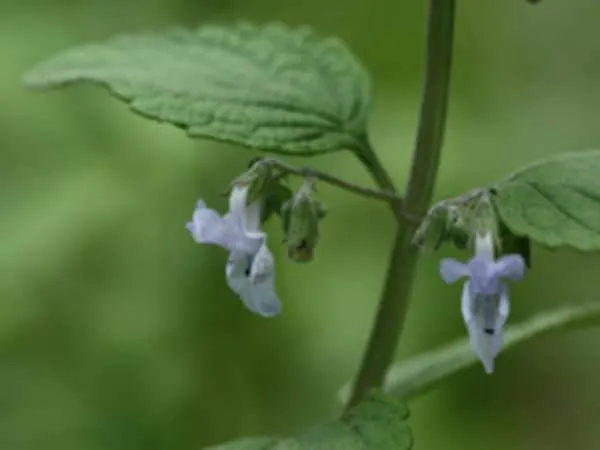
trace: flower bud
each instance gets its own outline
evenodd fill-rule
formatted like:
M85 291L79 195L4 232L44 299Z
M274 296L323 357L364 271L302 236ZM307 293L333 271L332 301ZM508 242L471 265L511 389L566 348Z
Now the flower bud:
M327 212L326 208L317 200L313 199L314 188L311 181L307 180L300 190L288 201L282 206L282 214L284 230L286 235L285 240L288 247L288 257L295 262L308 262L313 259L314 251L319 238L318 223L325 216Z

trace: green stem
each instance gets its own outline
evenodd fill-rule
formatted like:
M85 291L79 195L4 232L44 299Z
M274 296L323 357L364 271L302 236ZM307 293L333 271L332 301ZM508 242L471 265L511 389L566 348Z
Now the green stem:
M423 93L417 134L411 169L403 209L410 216L424 216L431 202L439 163L444 134L451 69L455 10L455 0L429 0L426 63ZM418 225L409 221L400 221L397 229L382 295L375 321L348 406L350 407L361 401L369 390L374 387L380 387L383 383L386 372L393 359L406 316L418 255L418 248L412 245L412 238Z
M381 163L376 153L369 142L366 139L361 153L355 154L366 168L379 187L383 190L390 192L396 193L397 191L395 184ZM400 201L388 201L388 203L398 222L398 223L411 222L418 225L422 222L423 216L412 215L404 208L403 201L399 196Z
M267 164L278 169L285 174L292 174L317 179L324 182L348 191L368 198L372 198L385 201L394 205L400 205L403 199L397 195L392 185L386 184L380 185L381 190L360 186L355 184L338 178L332 175L309 168L304 167L298 168L274 159L265 159L260 162Z
M365 138L363 147L361 152L357 153L356 155L360 161L366 168L379 187L384 190L396 193L397 189L393 181L381 162L380 162L378 157L372 146L367 138Z

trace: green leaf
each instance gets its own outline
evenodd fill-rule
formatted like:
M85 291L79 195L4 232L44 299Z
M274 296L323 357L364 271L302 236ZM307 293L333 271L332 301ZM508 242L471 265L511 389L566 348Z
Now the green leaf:
M206 450L272 450L277 443L278 439L270 437L252 437L250 438L243 438L223 444L206 448Z
M528 237L516 235L502 223L500 223L500 249L502 255L515 254L520 254L523 258L528 268L531 268L531 243Z
M567 246L586 251L600 250L600 151L585 151L554 157L527 167L517 172L493 188L497 194L493 197L494 204L504 224L517 235L526 236L533 240L550 247Z
M367 399L352 410L340 420L316 427L297 437L287 439L267 438L250 438L238 440L206 449L207 450L408 450L412 448L412 434L405 420L408 416L408 410L404 403L390 396L375 391Z
M38 88L50 88L78 82L90 82L107 86L112 94L129 103L134 111L157 121L170 123L187 130L190 136L210 138L270 152L305 156L345 149L360 151L365 148L366 125L371 93L370 81L364 69L344 44L336 38L321 39L308 28L291 29L279 24L271 24L264 27L244 23L231 26L203 26L196 30L173 29L161 34L145 34L117 37L100 44L82 45L63 52L40 64L25 76L27 86Z
M392 366L386 377L384 389L390 394L408 400L436 386L442 381L461 370L478 363L479 359L471 347L467 337L436 350L417 356L406 361L397 363ZM567 329L579 329L587 326L600 325L600 302L576 306L563 307L554 311L541 313L522 323L508 327L505 333L505 343L499 358L505 351L520 343L540 335ZM348 398L350 390L350 384L346 384L340 391L340 398L343 402Z
M282 206L291 198L293 194L290 188L278 181L276 182L272 182L266 193L263 207L261 210L261 222L264 223L274 214L282 215Z

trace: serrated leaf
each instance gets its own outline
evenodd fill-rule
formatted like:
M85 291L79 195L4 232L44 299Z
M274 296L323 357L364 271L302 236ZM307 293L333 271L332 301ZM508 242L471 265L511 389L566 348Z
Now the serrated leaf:
M388 393L403 399L408 400L431 389L447 378L461 370L478 363L479 359L473 350L467 338L465 338L436 350L417 356L406 361L397 363L392 366L386 377L384 389ZM506 351L514 346L537 336L566 329L577 329L593 325L600 325L600 303L593 303L584 305L565 307L549 312L539 313L532 318L522 323L508 327L505 333L505 342L500 357ZM345 401L349 396L350 384L346 384L340 391L339 397L341 401Z
M316 427L296 437L287 439L265 438L251 438L239 440L206 449L207 450L408 450L412 448L412 434L405 420L408 416L408 410L404 403L390 396L380 393L372 393L369 398L353 409L340 420Z
M360 151L364 146L371 88L368 76L358 61L340 40L333 38L320 39L308 28L291 29L277 23L261 27L245 23L231 26L203 26L196 30L173 29L161 34L143 34L117 37L100 44L82 45L63 52L40 64L25 76L27 86L38 88L50 88L78 82L89 82L104 85L117 97L130 103L132 109L146 117L185 128L192 137L211 138L265 151L298 155L311 155L345 149Z
M527 236L533 240L550 247L567 246L586 251L600 250L600 151L588 151L568 154L548 159L520 170L494 187L496 194L493 198L494 204L504 224L517 235Z

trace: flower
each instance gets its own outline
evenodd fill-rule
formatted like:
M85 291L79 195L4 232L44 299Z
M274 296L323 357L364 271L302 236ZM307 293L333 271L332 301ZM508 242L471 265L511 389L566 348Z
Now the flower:
M495 260L492 237L489 233L483 236L477 235L475 245L475 256L465 264L453 259L443 259L440 264L440 273L442 278L446 283L451 284L464 277L468 278L463 287L461 306L462 313L470 338L471 345L479 357L487 374L494 371L494 359L503 345L503 326L509 314L509 301L508 288L504 280L518 281L522 279L525 273L525 262L521 255L515 254L507 255Z
M281 307L274 285L274 262L273 257L266 244L266 234L260 230L261 203L259 200L247 205L248 186L234 185L229 198L229 211L223 216L208 208L202 200L198 201L191 221L185 225L197 243L219 245L230 252L225 271L228 285L237 294L248 309L264 317L272 317L281 313Z

